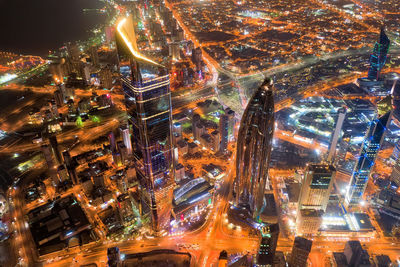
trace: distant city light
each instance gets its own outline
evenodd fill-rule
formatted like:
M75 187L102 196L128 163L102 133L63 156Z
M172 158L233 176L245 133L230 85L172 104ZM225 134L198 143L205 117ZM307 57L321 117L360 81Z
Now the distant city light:
M10 74L8 73L2 76L0 76L0 85L8 82L18 77L16 74Z

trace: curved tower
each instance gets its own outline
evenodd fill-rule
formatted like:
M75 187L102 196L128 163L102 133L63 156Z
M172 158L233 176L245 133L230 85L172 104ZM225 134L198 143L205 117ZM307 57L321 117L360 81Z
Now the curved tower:
M242 117L238 136L236 160L236 178L235 182L236 204L241 204L248 205L252 213L254 219L258 217L263 206L264 191L268 177L268 172L274 127L274 110L273 87L273 83L270 78L266 78L262 84L256 91L250 100Z

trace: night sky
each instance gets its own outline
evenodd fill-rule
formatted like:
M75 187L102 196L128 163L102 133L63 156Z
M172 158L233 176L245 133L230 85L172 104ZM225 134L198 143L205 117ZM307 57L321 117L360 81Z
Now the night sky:
M82 8L90 8L103 7L102 3L97 0L0 0L0 51L9 51L18 53L40 55L46 55L47 51L51 49L56 49L62 46L66 41L84 39L89 36L87 31L95 25L102 22L106 16L92 12L84 15Z

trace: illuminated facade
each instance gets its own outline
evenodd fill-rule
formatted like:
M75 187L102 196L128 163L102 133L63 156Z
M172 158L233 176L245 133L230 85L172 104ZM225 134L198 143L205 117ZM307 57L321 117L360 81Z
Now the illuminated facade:
M256 91L250 100L244 113L242 118L238 136L236 160L236 177L235 184L236 204L243 204L248 205L254 218L258 218L263 206L264 195L264 191L268 178L268 172L274 127L274 109L273 86L272 80L267 78L263 83Z
M371 170L375 162L376 157L383 141L385 132L390 123L392 115L392 110L385 113L378 112L378 118L370 122L369 128L363 142L361 146L360 155L354 169L350 182L346 197L346 204L351 205L358 205L361 199L366 188Z
M138 179L140 183L142 196L141 200L142 214L151 214L153 229L157 231L168 226L170 220L172 204L173 183L172 134L171 101L169 75L164 67L140 54L138 50L132 20L128 18L123 20L118 24L116 38L120 64L120 71L125 97L125 101L130 123L132 127L132 153Z
M346 156L350 146L351 136L352 135L347 132L345 132L342 136L340 141L339 146L338 152L335 158L335 164L333 164L339 168L343 168L344 165L346 161Z
M132 146L130 133L130 129L128 127L124 126L119 128L120 132L120 133L123 139L123 142L127 150L127 154L130 155L132 154Z
M400 158L395 162L395 166L394 164L391 174L390 179L396 183L398 186L400 183Z
M336 171L332 165L324 164L311 164L307 166L305 174L304 182L302 184L301 190L299 198L299 202L298 209L313 209L325 211L328 203L330 194L332 190L334 180Z
M369 60L370 66L368 73L368 79L371 80L377 80L379 79L379 75L381 70L385 64L387 58L387 54L389 49L390 43L390 41L385 32L383 28L382 27L380 34L379 42L376 42L374 48L373 52L371 55Z
M342 108L338 110L338 117L336 123L335 129L333 133L332 133L330 145L328 153L327 160L329 162L333 162L336 154L337 145L340 135L342 131L343 124L346 114L346 109L344 108Z

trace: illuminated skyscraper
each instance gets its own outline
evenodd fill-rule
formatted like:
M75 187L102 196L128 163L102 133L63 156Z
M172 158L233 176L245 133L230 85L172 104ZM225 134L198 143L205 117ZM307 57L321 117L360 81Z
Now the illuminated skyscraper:
M119 128L121 136L122 136L123 142L127 150L128 155L131 155L132 153L132 148L130 132L129 128L127 126L123 126Z
M345 162L347 153L350 147L351 136L352 135L347 132L345 132L342 136L340 141L339 146L338 152L335 158L335 164L333 164L339 168L342 168Z
M236 204L242 204L249 205L253 218L258 218L263 206L264 195L264 191L268 177L268 172L274 127L274 108L273 85L272 79L267 78L256 91L250 100L244 113L242 118L238 136L236 159L236 177L235 184Z
M386 34L383 27L381 29L379 41L380 42L376 42L374 48L373 52L370 57L369 61L370 63L370 67L368 73L368 79L371 80L377 80L379 79L379 75L381 70L385 64L390 44L390 41Z
M366 188L371 170L375 162L376 157L383 141L386 129L389 125L391 120L392 114L390 99L386 98L378 104L378 117L370 123L367 133L361 146L360 155L353 172L346 197L346 203L349 205L358 205Z
M400 156L396 161L392 169L392 170L391 174L390 179L396 183L398 185L400 185Z
M262 236L259 249L257 255L257 266L273 266L276 249L278 240L279 232L279 224L271 224L267 226L262 226L261 231Z
M172 127L170 85L168 72L163 66L140 54L137 47L133 24L131 18L125 18L117 25L116 39L119 57L121 79L123 83L123 88L125 95L125 100L130 122L132 126L132 152L138 180L141 186L143 213L151 212L151 217L154 230L159 230L169 225L172 204L173 182L172 137L171 131Z
M334 160L336 152L337 145L342 129L343 124L346 114L346 110L345 108L341 108L338 112L338 117L336 123L335 129L333 133L332 134L329 151L328 152L327 160L328 162L332 162Z
M331 193L336 171L332 165L324 164L309 164L305 172L305 176L304 181L301 188L299 199L299 204L298 206L299 210L304 209L312 209L321 210L325 211L327 206L330 194Z

